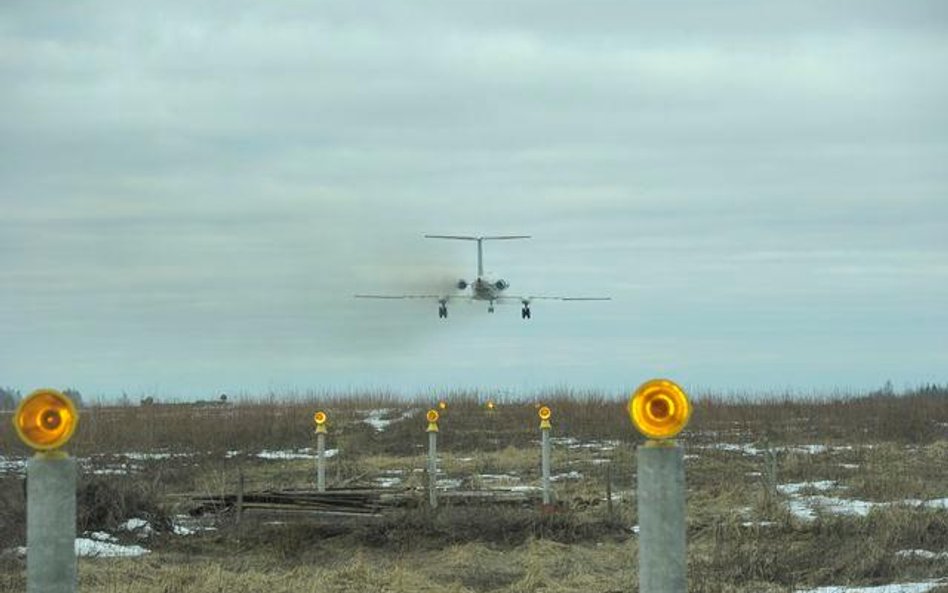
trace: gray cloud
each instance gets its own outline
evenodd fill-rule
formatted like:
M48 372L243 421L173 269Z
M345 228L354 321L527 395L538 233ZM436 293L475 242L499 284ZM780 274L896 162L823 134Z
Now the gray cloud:
M137 6L106 1L70 4L9 3L0 10L0 307L0 385L71 384L103 394L124 389L184 394L288 387L381 385L411 390L437 385L529 388L556 383L622 389L654 374L671 374L694 386L721 388L854 387L939 380L948 354L942 305L948 294L946 171L946 10L944 3L841 2L627 4L546 2L384 5L234 2ZM530 324L521 324L515 307L488 318L479 305L453 307L450 324L439 323L429 303L354 303L353 292L422 291L473 272L471 247L421 240L425 233L533 233L534 241L488 246L488 267L512 281L514 292L612 294L612 304L544 304Z

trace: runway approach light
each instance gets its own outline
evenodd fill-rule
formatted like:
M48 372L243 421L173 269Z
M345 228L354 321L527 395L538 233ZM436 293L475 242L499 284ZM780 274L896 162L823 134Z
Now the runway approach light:
M551 427L550 419L552 414L551 409L547 406L544 405L539 408L537 413L541 421L540 426L541 429L550 429Z
M666 379L655 379L643 383L634 393L628 402L628 413L636 428L647 437L660 440L674 438L686 425L691 415L691 406L685 393L676 383Z
M438 402L438 407L441 411L445 411L447 407L447 403L443 400L442 400Z
M438 427L437 423L439 418L439 414L437 410L431 409L426 413L426 418L428 422L428 426L425 432L438 432Z
M486 409L490 412L494 411L496 406L495 404L492 400L488 400L486 404Z
M24 443L37 451L48 451L60 448L68 442L74 433L78 420L78 413L72 401L61 392L51 389L40 389L33 392L21 401L14 416L14 425L19 436Z
M314 415L313 418L316 425L316 433L323 433L327 432L325 424L327 420L327 416L325 412L321 411L317 411Z

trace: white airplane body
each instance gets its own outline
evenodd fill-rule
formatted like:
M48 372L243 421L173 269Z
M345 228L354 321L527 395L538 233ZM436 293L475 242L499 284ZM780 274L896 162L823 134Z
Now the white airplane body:
M490 240L503 240L526 239L531 237L522 235L486 236L425 235L425 238L477 241L477 277L472 283L460 278L455 287L462 292L470 288L470 293L452 294L414 294L396 295L356 294L354 298L371 299L431 299L439 301L439 318L447 319L447 303L452 300L488 301L488 312L493 314L495 303L518 301L522 304L521 315L522 319L530 319L532 315L530 305L533 300L588 301L600 301L611 300L611 297L576 297L554 296L515 296L504 293L511 286L505 279L494 279L485 275L483 268L483 242Z

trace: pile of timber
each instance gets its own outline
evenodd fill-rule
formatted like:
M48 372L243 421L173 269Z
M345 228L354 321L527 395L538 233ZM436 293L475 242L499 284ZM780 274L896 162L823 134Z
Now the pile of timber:
M313 490L268 490L260 492L252 492L211 496L196 496L191 499L194 506L191 510L191 515L237 511L244 513L255 511L298 513L327 513L349 515L379 515L383 509L409 505L413 497L401 491L385 492L375 489L346 489L321 492Z
M217 495L200 495L189 497L192 505L189 513L193 516L226 512L248 513L253 512L300 514L327 514L349 516L377 516L388 510L417 506L427 502L427 491L420 489L406 489L400 490L369 488L362 488L319 491L311 490L275 490ZM526 492L518 490L453 490L438 493L439 501L447 505L465 505L494 504L524 506L535 504L540 497L539 492Z

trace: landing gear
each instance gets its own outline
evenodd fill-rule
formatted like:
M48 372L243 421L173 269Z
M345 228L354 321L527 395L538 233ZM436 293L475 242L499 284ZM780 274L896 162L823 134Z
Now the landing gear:
M494 313L494 302L492 301L491 300L488 309L488 313Z
M439 308L438 315L439 313L439 318L444 319L448 318L448 313L446 304L445 302L441 302Z
M528 305L524 305L521 312L522 319L530 319L531 317L531 311Z

